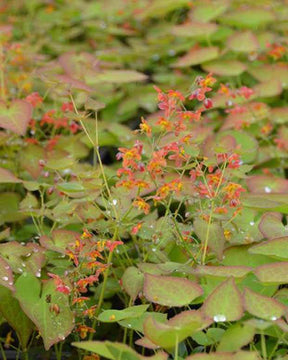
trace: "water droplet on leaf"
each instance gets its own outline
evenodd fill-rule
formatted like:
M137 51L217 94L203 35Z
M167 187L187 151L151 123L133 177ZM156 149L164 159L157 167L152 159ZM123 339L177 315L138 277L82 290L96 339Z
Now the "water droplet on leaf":
M217 322L225 322L226 320L226 316L221 314L217 315L216 314L213 318L214 321Z

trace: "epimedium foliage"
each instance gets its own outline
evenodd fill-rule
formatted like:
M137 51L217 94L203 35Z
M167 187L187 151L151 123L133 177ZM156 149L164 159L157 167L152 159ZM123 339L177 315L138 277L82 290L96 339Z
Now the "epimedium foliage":
M63 350L80 349L71 357L82 359L178 359L273 359L287 356L287 285L288 280L287 227L287 154L286 107L287 49L284 5L282 1L257 8L235 2L144 1L124 2L111 0L97 3L82 1L41 4L37 1L6 4L0 11L13 17L0 26L1 51L0 114L2 162L0 170L1 196L0 271L1 321L9 324L11 328L1 343L1 355L5 356L3 347L17 347L16 336L25 359L33 355L33 348L42 343L47 351L53 347L59 360ZM107 167L103 160L103 146L108 146L113 160ZM35 41L33 29L40 29L42 34L48 31L41 44ZM137 115L137 130L130 131L126 123ZM20 31L23 15L34 19ZM67 27L67 16L74 18L72 30Z

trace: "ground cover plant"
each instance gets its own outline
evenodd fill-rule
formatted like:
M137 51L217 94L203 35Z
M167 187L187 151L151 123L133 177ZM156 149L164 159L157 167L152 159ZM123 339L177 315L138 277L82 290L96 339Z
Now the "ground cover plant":
M156 0L56 1L0 1L0 215L0 357L4 359L161 360L225 360L288 359L288 298L288 191L287 30L288 9L286 1L180 1Z

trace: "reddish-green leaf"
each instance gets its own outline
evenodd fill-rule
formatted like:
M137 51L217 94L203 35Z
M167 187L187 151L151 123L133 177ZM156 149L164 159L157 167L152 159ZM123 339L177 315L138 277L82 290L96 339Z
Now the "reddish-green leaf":
M246 66L244 64L237 60L215 60L217 61L213 61L205 63L206 64L201 65L204 70L208 72L211 72L216 75L223 76L237 76L244 72L246 70Z
M288 180L280 177L264 175L256 175L249 177L247 180L247 185L249 190L254 193L288 193Z
M208 297L203 304L203 311L206 316L213 318L215 322L233 321L240 319L243 314L242 298L233 278L229 278L218 286L214 290Z
M187 67L200 64L204 62L212 60L218 57L219 55L219 49L216 47L208 47L204 48L198 48L190 50L187 54L180 58L178 60L172 67L178 68Z
M108 310L104 310L98 317L98 320L102 322L115 322L123 320L123 319L139 317L146 311L149 306L149 304L147 305L140 305L136 306L128 307L122 310L116 310L112 309Z
M288 260L288 236L284 236L286 237L282 237L263 242L250 248L248 253L254 254L258 254L272 256L277 258L278 259Z
M224 230L223 229L219 223L213 223L209 224L205 221L199 217L197 218L196 218L193 224L194 226L194 231L201 241L203 245L206 241L207 235L208 237L208 242L207 244L209 248L212 252L216 254L218 259L222 259L223 252L224 248L224 245L226 241L224 234Z
M191 281L184 278L160 276L153 275L149 274L144 274L144 295L149 301L163 305L168 306L182 306L187 305L192 302L195 298L199 297L203 292L202 288L197 284Z
M275 20L275 16L272 11L259 7L258 8L254 7L250 8L251 7L247 7L242 9L238 9L226 14L221 17L221 22L225 23L225 24L245 29L258 29L259 27L263 27L268 24Z
M281 237L288 236L288 229L286 229L281 220L282 219L282 215L278 213L265 213L262 217L260 222L259 225L259 229L265 238L272 239Z
M4 102L0 102L0 126L15 133L19 135L25 135L27 127L32 115L32 105L24 100L13 100L8 108Z
M135 267L128 267L125 271L122 277L122 284L125 290L129 295L132 299L134 301L143 287L144 280L144 276L142 272L138 269Z
M1 285L13 291L15 290L14 285L14 279L12 270L8 262L6 261L1 257L0 258L0 285ZM0 253L1 255L1 250Z
M253 52L257 50L259 46L256 36L250 31L247 31L243 32L237 32L231 35L227 41L227 47L232 50L236 52L246 52L248 53Z
M229 352L216 352L218 353L213 352L208 354L206 353L196 354L188 357L184 360L259 360L259 356L257 352L249 351L240 351L235 353Z
M80 237L80 234L76 232L72 231L64 230L54 230L51 235L50 237L45 235L44 235L40 237L40 243L44 248L65 254L67 253L67 246L68 248L70 243L71 244L75 243L75 240Z
M137 82L146 80L146 75L136 71L130 70L105 70L102 72L91 72L86 75L86 79L87 83L92 85L102 83L111 83L120 84L133 82Z
M198 265L195 270L195 274L202 276L204 275L208 275L214 277L227 277L242 278L246 276L252 269L251 267L245 266L204 266Z
M217 25L213 23L194 22L190 22L172 27L171 32L173 35L181 37L189 37L196 38L205 36L206 37L210 35L216 31L217 29Z
M56 290L56 286L53 279L41 283L37 278L30 274L22 274L17 280L15 284L16 288L15 296L24 312L33 322L39 330L44 342L45 349L47 350L54 344L65 339L71 332L74 326L73 314L70 309L68 296ZM51 304L57 304L59 308L60 312L56 314L51 308Z
M287 284L288 282L288 262L275 262L277 263L272 263L263 265L256 268L254 271L255 274L260 281L264 283L271 284L269 283L276 284Z
M285 63L276 63L274 64L266 64L255 67L255 66L248 68L248 72L259 81L262 82L268 82L272 80L276 79L280 80L283 87L285 90L288 86L288 65Z
M270 320L274 321L283 316L287 310L285 306L276 300L272 298L262 295L253 291L248 288L244 288L244 305L246 310L251 314L255 316L266 320Z
M9 170L2 168L0 168L0 183L18 183L23 181L14 176Z

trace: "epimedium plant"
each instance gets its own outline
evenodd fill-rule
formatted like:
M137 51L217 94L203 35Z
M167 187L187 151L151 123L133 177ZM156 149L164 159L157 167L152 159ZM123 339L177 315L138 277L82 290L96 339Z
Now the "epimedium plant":
M154 80L157 84L152 94L158 101L158 113L143 117L134 133L118 123L107 124L107 120L119 105L124 93L134 93L127 83L148 79L140 72L152 68L149 58L144 66L134 54L135 68L119 70L112 53L102 49L96 57L88 53L59 55L57 45L52 50L60 59L46 64L46 57L37 55L37 45L29 47L29 57L24 43L13 43L12 25L1 27L1 84L0 123L3 160L0 168L2 226L0 250L0 284L2 320L11 326L1 344L1 355L5 360L5 347L21 349L25 359L35 357L39 347L54 351L58 360L64 357L72 342L74 351L69 357L83 359L188 359L207 358L232 359L285 358L287 354L287 183L287 144L285 122L285 74L287 50L283 39L251 30L271 23L282 8L280 3L273 11L241 8L241 19L224 3L215 11L212 3L192 6L186 1L179 3L158 0L145 9L145 2L130 7L126 17L137 15L138 22L128 26L116 22L117 31L109 28L103 37L105 43L108 32L123 31L110 40L129 60L140 44L135 43L128 52L117 36L133 36L144 42L141 26L183 7L188 12L187 23L173 24L170 37L180 55L171 65L178 86L167 85L161 64L154 66ZM39 7L31 2L29 16L49 17L58 27L62 20L61 6ZM259 84L245 87L252 79L227 82L227 76L240 76L247 68ZM103 161L103 145L115 146L110 149L116 161L108 166ZM158 21L164 44L159 50L164 57L168 16L163 22ZM218 83L211 73L198 76L189 70L200 64L203 70L224 77ZM228 51L228 58L219 54L224 43ZM192 28L198 44L186 36ZM212 43L206 44L202 33L210 34ZM282 81L270 81L273 74L280 74ZM101 11L96 7L92 16L101 18ZM117 98L115 83L121 87L121 97ZM154 52L151 36L144 39L151 47ZM254 55L258 64L247 64ZM85 23L85 31L90 36L89 23ZM279 24L274 34L284 31ZM105 96L94 89L99 85ZM267 39L272 45L262 46Z

